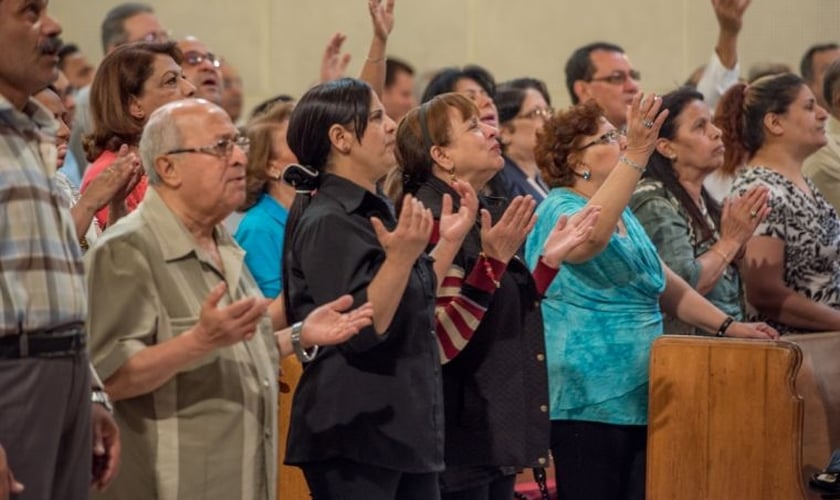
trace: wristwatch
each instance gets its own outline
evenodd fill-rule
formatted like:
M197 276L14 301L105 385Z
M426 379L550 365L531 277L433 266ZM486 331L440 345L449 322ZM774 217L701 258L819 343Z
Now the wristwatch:
M93 403L102 405L109 412L113 413L113 406L107 394L104 390L100 389L94 389L91 394L91 402Z
M296 356L301 363L307 363L312 361L316 356L319 348L317 345L312 347L308 353L301 344L300 339L303 326L303 321L293 324L292 327L290 337L293 349Z

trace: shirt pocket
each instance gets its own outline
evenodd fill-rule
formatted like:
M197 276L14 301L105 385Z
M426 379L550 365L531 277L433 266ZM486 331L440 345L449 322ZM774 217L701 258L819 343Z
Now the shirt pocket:
M168 335L164 335L165 338L159 338L159 342L163 342L181 336L198 324L199 316L187 317L171 318L168 322ZM195 371L217 361L219 357L219 348L213 350L199 359L181 368L178 373L184 374Z

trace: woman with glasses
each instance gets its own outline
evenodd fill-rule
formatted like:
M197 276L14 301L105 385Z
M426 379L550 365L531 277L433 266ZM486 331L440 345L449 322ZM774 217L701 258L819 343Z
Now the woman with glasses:
M469 208L475 219L438 292L436 312L436 330L443 370L446 469L440 479L443 500L488 500L512 498L516 471L524 467L546 467L547 461L549 423L542 323L537 302L570 249L583 242L597 217L597 209L591 209L574 224L561 220L541 251L542 259L532 272L516 254L534 223L534 200L529 196L517 196L502 214L481 202L481 218L475 217L476 207ZM414 196L431 208L433 216L439 221L448 195L461 207L479 204L474 195L502 168L503 162L495 128L480 121L478 108L462 94L442 94L406 114L397 132L398 160L404 171L403 193ZM471 186L470 195L462 197L456 190L458 180Z
M740 267L751 317L766 321L784 333L793 332L832 331L840 329L840 220L836 211L801 170L803 161L826 144L825 128L828 113L818 105L810 88L796 75L788 73L761 78L749 85L735 84L721 99L715 119L723 131L723 140L727 148L724 170L735 178L731 193L743 194L757 185L769 189L771 212L758 225L745 246L745 254Z
M535 267L547 240L560 216L570 216L587 206L601 206L601 213L588 241L570 251L542 301L548 363L551 428L551 448L555 463L559 498L566 500L644 499L649 354L653 340L663 332L661 310L709 333L724 336L771 338L778 334L767 325L736 322L701 296L662 262L649 238L627 205L649 159L668 111L660 112L661 98L639 94L633 99L627 117L627 137L618 134L595 102L582 103L552 117L537 140L536 158L546 182L552 189L537 210L538 220L526 243L527 262Z
M717 307L736 320L743 320L741 284L736 263L740 261L745 243L769 211L767 204L768 189L756 186L742 197L732 195L720 207L703 186L704 180L723 165L724 149L721 131L712 122L711 112L700 93L693 89L683 88L663 96L662 108L670 111L661 129L646 170L630 201L630 207L652 241L665 264ZM664 333L674 334L701 333L697 329L680 321L672 315L664 315Z
M547 89L542 81L530 78L521 78L501 84L497 90L495 100L499 116L499 141L503 149L504 166L499 174L507 188L508 196L531 195L538 204L544 199L548 189L541 177L534 155L537 134L553 113Z
M318 85L303 95L292 114L287 131L288 144L301 164L288 167L283 177L298 190L286 226L283 290L291 323L302 318L316 306L348 292L360 303L371 301L374 311L373 324L345 343L321 349L314 358L301 354L308 361L294 397L285 463L301 467L314 499L381 500L432 500L439 498L437 474L443 469L443 405L439 355L434 333L434 308L437 288L475 218L466 208L455 214L445 208L438 228L439 242L428 257L425 252L433 227L431 213L413 196L405 196L397 222L385 200L378 195L376 184L394 164L395 124L385 113L380 100L367 83L347 78Z
M88 160L92 162L85 171L80 190L84 193L92 181L116 161L121 148L125 146L129 153L136 153L143 127L153 111L167 103L194 95L195 87L185 80L180 66L182 55L173 42L161 43L139 42L118 47L102 60L91 87L90 102L94 130L84 141ZM132 191L126 196L124 206L110 207L120 211L132 212L143 199L147 186L147 181L144 175ZM122 213L109 214L109 207L105 207L96 212L97 219L102 228L112 224Z

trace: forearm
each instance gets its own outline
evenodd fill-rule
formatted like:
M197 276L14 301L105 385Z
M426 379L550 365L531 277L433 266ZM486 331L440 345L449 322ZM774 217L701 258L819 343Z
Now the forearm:
M110 227L115 223L121 218L128 214L128 210L124 200L119 201L113 201L108 204L108 221L100 221L100 225L101 224L106 227Z
M268 313L272 323L272 329L276 332L285 328L288 326L288 319L285 310L284 296L281 292L268 306Z
M728 69L733 69L737 63L737 44L738 34L721 29L719 33L717 44L715 50L721 63Z
M83 194L78 203L75 204L70 210L77 235L80 239L84 237L88 230L92 222L98 207L93 206Z
M367 58L364 62L359 79L367 82L378 96L381 96L384 89L386 72L386 41L374 35L369 49Z
M772 290L763 290L754 292L748 288L747 299L762 315L795 328L818 331L832 331L840 329L840 311L821 303L815 302L787 287L779 287ZM750 301L750 295L763 298L759 301Z
M441 239L430 252L430 256L434 258L434 262L433 266L438 286L438 290L443 285L445 277L449 271L451 266L461 247L461 242L453 242Z
M388 330L400 303L411 273L412 265L395 261L387 257L367 288L367 299L374 306L373 323L374 331L383 336Z
M695 260L699 264L700 270L695 288L700 295L704 295L713 289L735 257L739 248L737 243L721 240L717 242L708 250Z
M601 206L600 214L589 239L581 244L571 251L565 260L574 263L584 262L594 257L606 247L615 231L618 223L624 210L627 206L641 176L641 172L619 160L617 164L602 185L590 199L587 206ZM642 165L646 164L648 158L637 154L632 155L628 153L628 158L635 163Z
M170 380L184 367L199 360L211 352L209 348L197 342L193 328L174 338L165 342L145 348L133 356L121 367L105 381L105 389L112 400L122 400L146 394L158 389Z
M712 304L666 266L666 288L660 298L660 305L663 311L672 316L676 317L682 321L710 333L715 333L727 315Z

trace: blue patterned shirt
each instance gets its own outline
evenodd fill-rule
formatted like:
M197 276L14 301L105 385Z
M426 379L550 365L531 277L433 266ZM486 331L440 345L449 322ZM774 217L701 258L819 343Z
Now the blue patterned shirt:
M606 248L594 258L579 264L564 263L542 300L549 379L550 416L554 420L579 420L628 425L644 425L647 421L648 366L651 344L662 332L662 317L658 300L665 287L664 269L654 246L629 208L625 208L621 218L627 230L627 235L614 234ZM560 216L576 213L586 205L586 199L566 188L554 188L537 209L538 222L526 242L526 258L532 268L536 265L546 238Z

